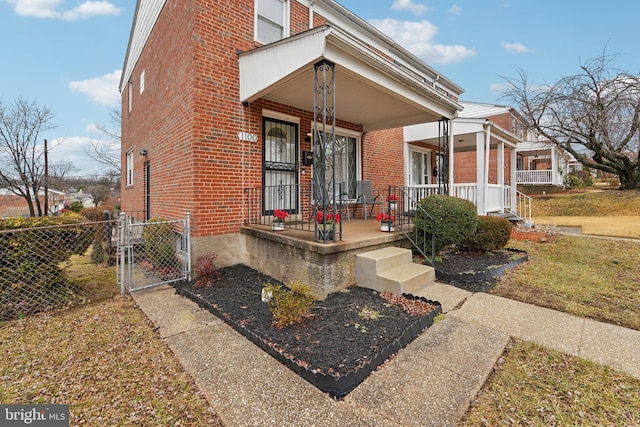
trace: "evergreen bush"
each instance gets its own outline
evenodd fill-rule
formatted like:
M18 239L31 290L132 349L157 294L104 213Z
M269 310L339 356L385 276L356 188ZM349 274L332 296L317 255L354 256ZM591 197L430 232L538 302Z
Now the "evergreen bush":
M446 195L431 195L419 201L419 205L435 219L435 248L437 253L441 252L446 247L459 244L475 232L477 225L477 208L473 203L467 200ZM431 246L431 241L433 225L430 219L425 217L420 209L417 209L414 221L417 233L419 245L425 244L428 250Z
M512 226L508 219L495 216L478 216L478 219L476 231L458 245L458 248L464 251L484 253L490 251L495 251L504 248L507 244L510 238Z

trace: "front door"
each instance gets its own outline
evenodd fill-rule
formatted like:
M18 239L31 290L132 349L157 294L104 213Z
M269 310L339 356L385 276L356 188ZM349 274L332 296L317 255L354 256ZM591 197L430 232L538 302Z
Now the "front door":
M275 209L283 210L293 214L298 212L298 125L274 119L264 118L263 124L263 215L272 215Z

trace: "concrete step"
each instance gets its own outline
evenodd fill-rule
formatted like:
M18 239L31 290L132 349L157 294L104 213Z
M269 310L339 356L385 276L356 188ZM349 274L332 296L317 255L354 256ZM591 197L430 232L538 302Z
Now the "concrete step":
M398 294L406 293L415 295L418 290L434 282L436 278L434 268L426 265L412 263L400 266L386 271L379 274L380 282L385 283L385 289L391 292Z
M432 267L412 262L412 254L410 250L396 247L385 248L356 255L355 270L356 285L376 290L381 292L388 291L396 294L413 293L435 281L435 271Z

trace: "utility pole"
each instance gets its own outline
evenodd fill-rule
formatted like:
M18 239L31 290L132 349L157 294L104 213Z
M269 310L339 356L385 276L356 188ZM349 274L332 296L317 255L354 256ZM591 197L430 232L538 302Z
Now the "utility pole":
M44 215L48 217L48 160L48 156L47 139L44 139Z

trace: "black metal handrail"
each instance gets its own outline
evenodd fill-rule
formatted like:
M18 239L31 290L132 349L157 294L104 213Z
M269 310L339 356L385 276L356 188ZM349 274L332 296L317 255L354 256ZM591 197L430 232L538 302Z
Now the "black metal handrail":
M423 197L422 188L389 186L387 191L387 195L385 201L385 211L389 216L393 215L393 221L398 225L399 229L403 234L412 244L413 248L419 252L432 267L435 261L435 231L436 225L435 218L419 204L420 201ZM420 217L425 221L431 223L431 231L430 248L427 248L427 228L422 226L420 230L414 224L416 217ZM422 239L418 239L420 231L422 232Z

